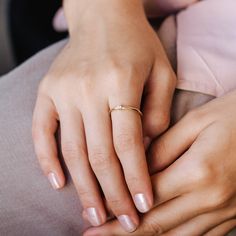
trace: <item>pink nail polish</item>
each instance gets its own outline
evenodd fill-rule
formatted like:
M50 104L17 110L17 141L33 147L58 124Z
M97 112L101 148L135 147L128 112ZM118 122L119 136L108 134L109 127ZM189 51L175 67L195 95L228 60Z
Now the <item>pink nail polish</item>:
M134 197L134 201L136 206L139 211L139 212L144 213L148 212L150 209L150 207L146 198L144 194L140 193L138 195L137 193Z
M118 218L118 219L120 223L124 229L126 231L131 233L132 232L136 230L137 226L135 224L128 215L120 215Z
M86 211L87 217L92 226L98 226L102 224L102 221L100 216L97 210L95 209L97 208L87 208Z
M60 185L58 180L56 174L55 174L52 172L48 174L48 177L49 181L54 189L56 190L60 188Z

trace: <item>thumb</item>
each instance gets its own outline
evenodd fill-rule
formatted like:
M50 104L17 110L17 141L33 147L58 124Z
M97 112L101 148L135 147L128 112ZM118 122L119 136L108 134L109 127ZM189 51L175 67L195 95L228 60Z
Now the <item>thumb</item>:
M147 149L152 139L156 137L162 133L168 128L170 119L170 113L172 101L176 83L176 77L173 71L170 66L163 66L157 63L154 67L151 75L146 85L145 90L145 99L143 105L143 131L145 148Z
M178 159L181 155L187 151L201 132L207 125L211 122L208 117L203 114L198 108L192 111L186 115L175 125L153 143L148 154L148 161L150 173L155 173L160 171L171 165L174 161Z

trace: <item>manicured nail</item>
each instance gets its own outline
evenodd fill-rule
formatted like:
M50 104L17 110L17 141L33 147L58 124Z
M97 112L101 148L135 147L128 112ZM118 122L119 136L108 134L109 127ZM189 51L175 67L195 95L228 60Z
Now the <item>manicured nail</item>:
M151 143L151 138L147 136L143 138L143 141L145 150L147 150Z
M52 186L55 190L59 189L61 187L57 178L56 174L55 174L51 172L51 173L48 174L48 178Z
M100 216L99 215L97 210L95 209L97 208L87 208L86 211L88 219L92 226L98 226L102 224L102 221Z
M144 194L140 193L138 195L137 193L134 197L134 201L136 206L139 211L139 212L144 213L148 212L150 209L150 207L146 198Z
M118 218L118 219L120 223L124 229L125 230L128 232L130 232L130 233L136 230L137 226L135 224L128 215L120 215Z

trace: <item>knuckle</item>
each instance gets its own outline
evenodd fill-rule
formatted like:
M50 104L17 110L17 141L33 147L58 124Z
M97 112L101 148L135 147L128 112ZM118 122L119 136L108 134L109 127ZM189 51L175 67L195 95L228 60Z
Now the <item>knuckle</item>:
M199 106L198 108L196 108L192 110L191 110L185 115L183 119L192 123L196 123L198 124L200 119L201 121L202 119L205 114L201 109Z
M120 199L114 198L114 197L112 198L107 198L107 200L109 204L114 211L116 211L122 207L120 206L124 206L124 201L123 201Z
M41 95L47 95L45 96L49 95L49 91L54 88L54 84L53 86L55 80L55 76L50 74L47 75L40 81L38 89L38 94Z
M79 89L82 95L85 96L85 97L90 95L91 97L91 91L95 90L94 89L94 81L92 81L91 77L88 75L85 76L85 75L81 78L80 82L81 80L80 84L80 88Z
M128 133L127 131L123 131L116 135L114 142L114 146L116 151L118 154L118 155L129 151L134 148L138 146L139 143L138 142L137 136L133 135L132 136L132 132Z
M66 141L62 143L62 152L64 157L67 162L71 162L78 159L80 155L86 155L86 152L84 147L78 145L72 141Z
M126 182L131 186L134 188L137 187L137 188L140 187L140 178L137 177L132 175L128 175L124 178L126 178Z
M36 121L33 121L32 126L32 136L34 141L36 141L47 136L52 134L53 132L54 134L52 127L45 125L40 124Z
M92 192L88 190L86 186L80 186L79 182L77 185L77 190L78 194L80 197L80 198L83 202L84 203L86 202L87 203L91 202L92 204L93 198L93 194L90 193Z
M115 63L117 64L113 64L108 70L106 74L106 77L107 81L111 82L112 88L111 86L111 90L115 95L118 94L123 94L125 90L125 92L130 93L130 89L136 90L140 88L137 78L141 78L140 73L137 72L135 67L131 67L126 65L119 64Z
M144 233L152 236L162 235L164 232L163 228L155 221L154 220L150 220L147 222L148 221L143 222L142 229Z
M159 132L160 133L164 132L169 126L170 122L170 118L169 114L168 114L164 112L159 112L161 113L157 114L157 118L156 119L157 123L156 126Z
M146 122L148 126L148 130L150 130L151 134L152 132L154 136L156 136L162 133L169 127L170 121L170 117L168 112L160 111L157 113L158 112L154 112L148 116L147 120Z
M196 164L195 162L195 169L193 175L192 174L194 184L198 185L205 185L211 182L214 177L212 170L207 164L200 161L199 160Z
M168 155L168 146L165 140L163 139L161 139L153 145L156 145L151 149L152 151L152 156L156 158L163 156L164 157Z
M108 74L107 72L108 78L109 78L113 80L119 81L120 79L121 77L122 79L123 73L121 67L118 65L112 65L110 69L108 69Z
M114 194L106 197L108 204L111 208L112 210L115 214L124 213L126 211L131 209L130 206L132 206L129 198L124 198L117 196L115 196Z
M92 167L95 171L102 171L106 170L110 168L112 163L111 162L112 160L111 155L108 151L103 149L103 148L98 147L96 148L90 149L89 153L89 157L90 163Z
M225 206L230 203L229 202L232 196L232 188L224 181L219 176L219 174L210 164L203 161L200 161L195 165L193 174L193 183L197 188L199 187L205 189L208 193L208 197L206 201L205 200L206 208L209 209L217 209Z
M229 203L232 196L232 192L227 186L223 186L223 185L219 187L218 187L214 190L213 190L210 198L209 206L214 209L217 209L228 206L231 203Z
M196 117L195 112L196 114L195 110L190 110L190 112L189 110L183 118L184 119L190 121L196 120L195 119Z
M48 76L46 77L39 83L38 92L40 94L42 94L48 90L48 81L50 81L50 79Z

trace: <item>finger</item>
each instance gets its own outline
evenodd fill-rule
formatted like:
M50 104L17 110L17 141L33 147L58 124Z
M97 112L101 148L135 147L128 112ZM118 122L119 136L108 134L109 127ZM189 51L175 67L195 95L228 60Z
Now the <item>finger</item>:
M138 224L138 217L134 206L126 185L119 161L115 153L113 146L112 137L111 122L108 107L102 104L102 108L99 111L94 105L90 105L90 110L83 112L83 117L85 128L89 158L90 163L93 170L100 184L105 196L108 203L111 209L122 225L127 231L134 231Z
M105 207L107 214L107 221L113 220L115 217L112 211L109 206L108 207L107 201L104 200ZM83 219L87 220L88 222L88 216L85 210L84 212L83 210L82 215Z
M195 162L192 162L196 155L190 150L183 154L179 159L166 169L163 171L153 175L152 178L152 184L154 193L155 205L156 206L175 198L185 194L189 192L193 189L194 184L198 178L197 173L194 173L195 167Z
M84 232L83 236L95 236L93 235L100 236L119 236L138 235L137 232L131 233L126 232L121 226L117 220L112 220L103 225L104 226L90 228Z
M143 114L144 112L143 121L143 131L145 147L147 149L152 139L156 137L162 133L168 128L170 119L170 113L172 101L176 83L176 77L170 66L165 66L161 67L158 61L153 69L151 76L148 81L145 87L145 98L143 106Z
M148 170L146 159L144 146L143 142L142 127L141 118L138 112L131 110L116 110L111 113L112 123L113 139L115 150L123 168L125 179L137 209L143 213L149 211L153 204L153 196L151 182ZM113 100L109 103L111 103L111 108L119 105L118 101ZM132 103L128 98L124 100L129 104L134 105L135 108L140 106L136 103Z
M184 223L195 216L197 217L200 213L204 213L205 207L200 202L201 196L196 196L194 197L189 194L192 190L196 176L196 174L192 171L195 167L195 164L191 162L190 156L194 159L193 153L188 152L164 171L153 176L152 179L156 202L155 203L156 207L149 213L145 215L141 222L143 222L137 230L134 235L158 235L158 233L164 232L177 226ZM122 230L114 223L106 224L99 229L89 230L90 235L109 235L109 232L114 232L114 235L123 235ZM232 214L232 212L228 214Z
M100 190L95 176L90 166L87 153L87 149L82 118L77 108L70 108L70 110L63 111L60 116L61 124L62 150L65 161L70 173L81 201L82 205L86 212L88 217L89 222L94 226L102 225L106 220L106 214L105 210L101 196Z
M228 234L229 233L231 233L232 230L234 230L234 232L232 232L232 234L227 235L229 236L233 236L235 235L236 225L236 219L231 219L233 220L230 220L216 227L204 235L205 236L224 236Z
M158 235L162 235L161 234L170 230L182 224L192 218L198 216L198 215L203 213L204 209L200 206L198 205L200 204L194 195L188 194L178 197L172 200L157 207L152 211L143 219L143 223L140 227L142 230L142 226L145 233L150 227L150 232L148 233L154 233ZM192 203L194 202L195 204Z
M37 100L34 112L33 119L33 123L32 132L34 143L35 151L39 161L41 167L44 173L48 178L53 188L56 189L62 188L65 184L65 177L58 158L57 147L55 137L55 133L57 129L58 125L57 120L57 114L54 106L51 100L48 98L40 96Z
M151 174L161 170L165 168L171 164L182 154L189 148L194 141L198 135L208 124L208 120L204 118L196 112L191 112L179 121L176 125L171 128L164 134L160 138L155 141L151 147L150 151L148 155L148 160Z
M180 235L184 236L193 235L203 235L219 225L223 224L226 221L230 220L232 217L232 210L226 209L221 209L214 212L207 213L196 217L188 221L174 229L166 233L165 236L169 236Z
M137 230L133 233L128 235L161 235L166 232L192 218L195 217L201 213L201 210L197 204L193 204L193 200L196 203L196 198L190 195L186 195L175 199L160 206L155 208L149 212L144 215L143 216L141 223ZM104 236L112 234L113 235L126 235L116 221L111 221L100 227L94 228L89 230L85 232L85 236L100 235L104 235Z

